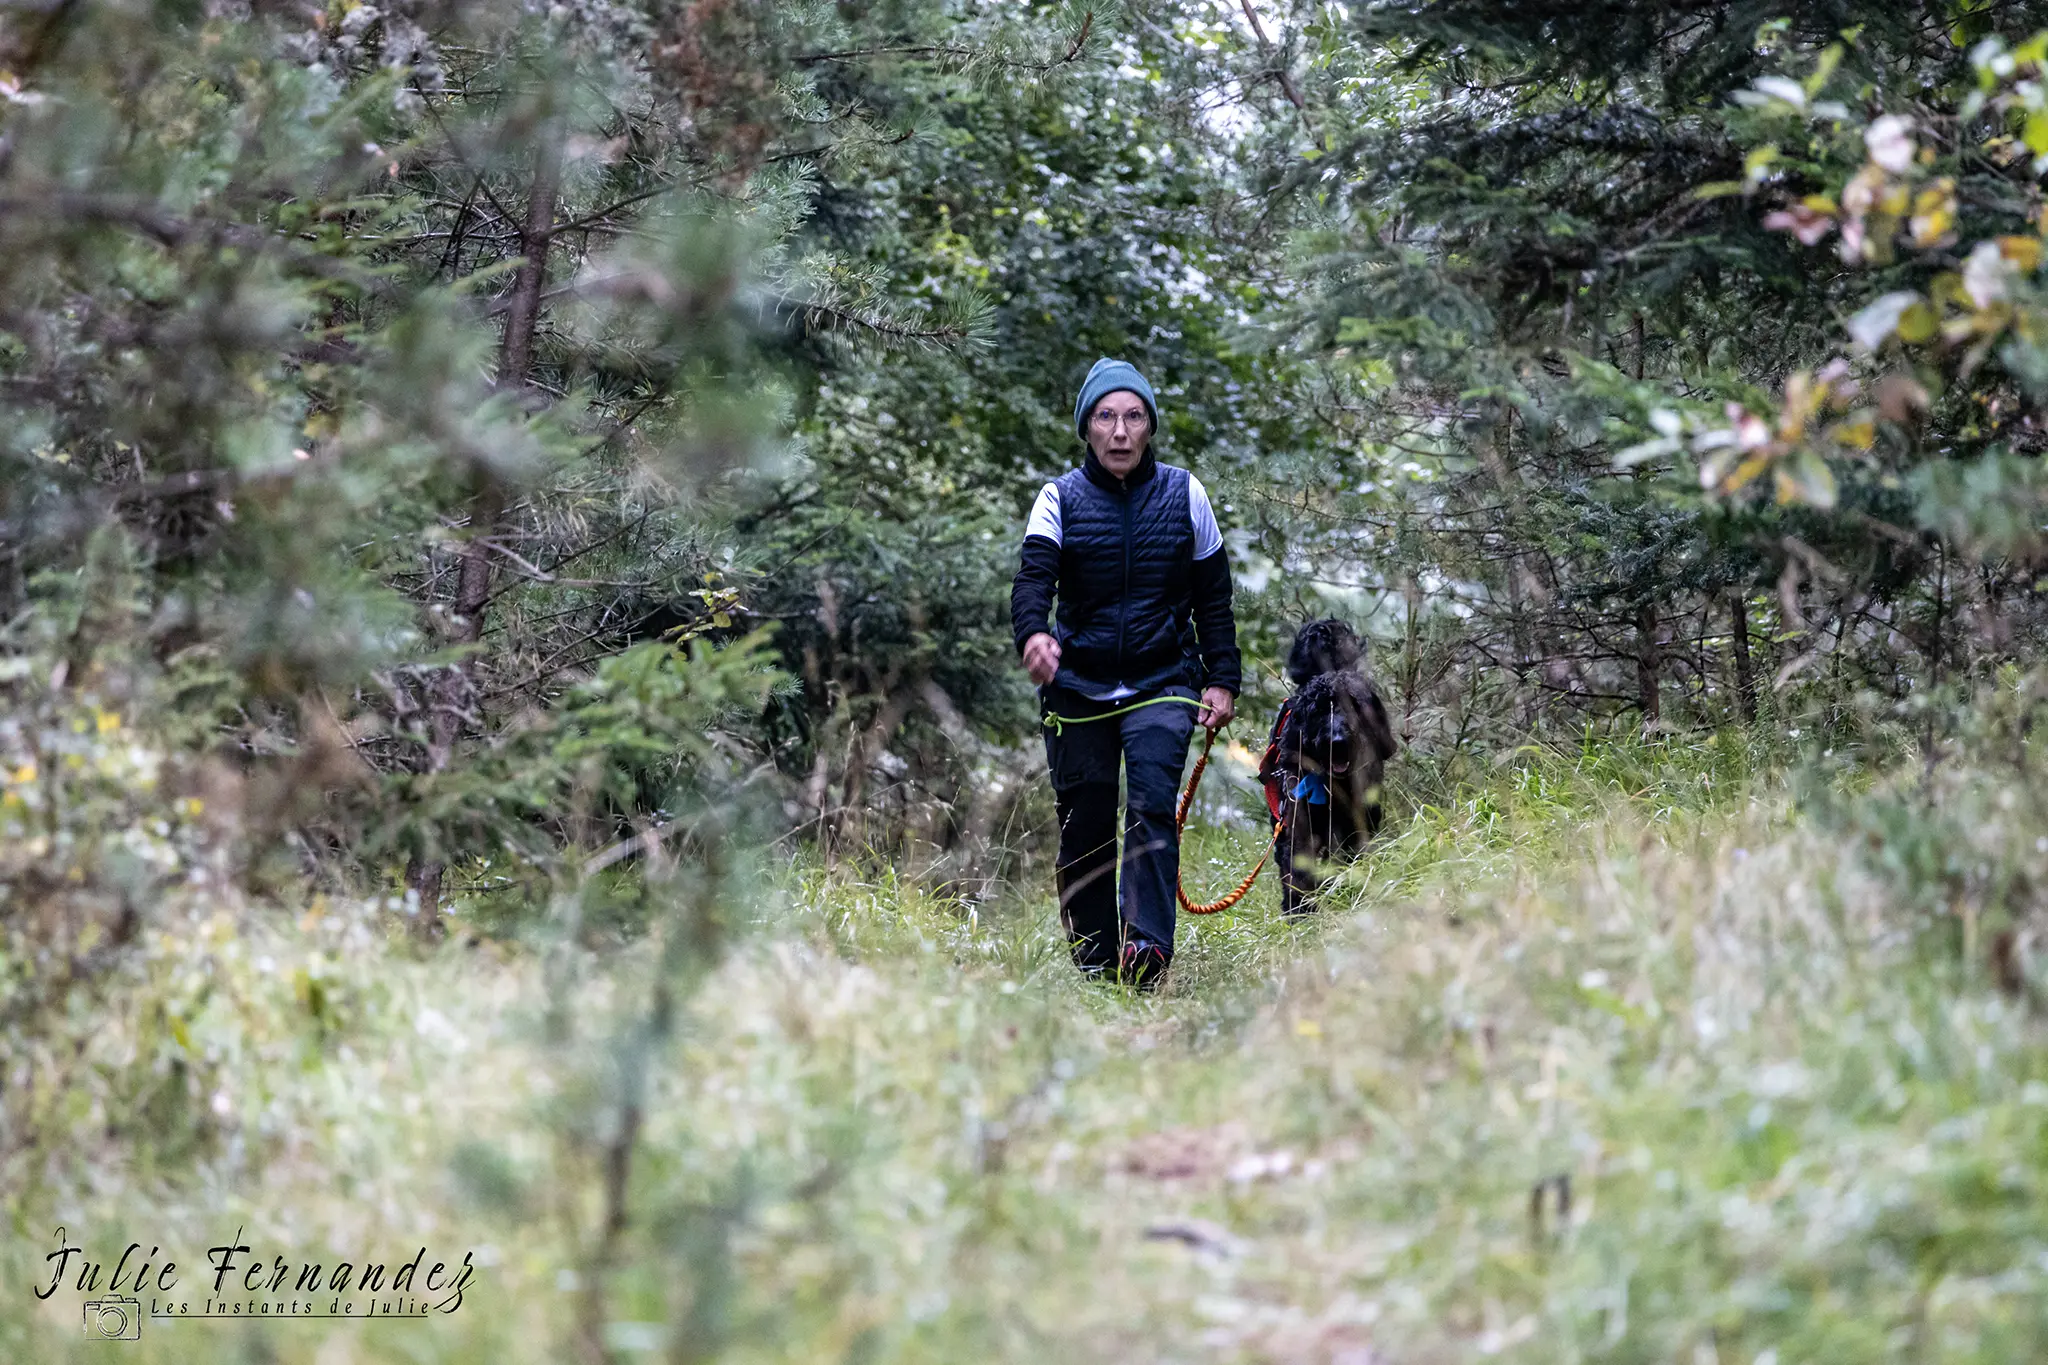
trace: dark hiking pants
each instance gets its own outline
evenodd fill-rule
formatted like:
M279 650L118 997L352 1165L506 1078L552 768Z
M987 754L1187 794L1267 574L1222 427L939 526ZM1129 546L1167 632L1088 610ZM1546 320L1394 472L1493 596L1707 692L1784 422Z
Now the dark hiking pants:
M1196 712L1193 706L1172 703L1144 707L1118 717L1046 731L1047 757L1060 825L1057 877L1062 919L1076 964L1086 971L1115 968L1125 940L1138 936L1159 945L1170 957L1174 940L1180 842L1173 818ZM1097 716L1147 697L1097 703L1059 686L1048 686L1040 691L1045 710L1067 717ZM1117 851L1117 796L1120 765L1127 790L1120 886ZM1194 696L1188 688L1169 688L1156 695Z

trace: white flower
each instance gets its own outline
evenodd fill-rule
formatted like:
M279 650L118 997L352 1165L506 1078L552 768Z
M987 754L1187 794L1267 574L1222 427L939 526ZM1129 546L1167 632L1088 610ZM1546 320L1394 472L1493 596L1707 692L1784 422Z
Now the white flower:
M1913 121L1908 116L1889 114L1876 119L1865 132L1865 140L1872 161L1887 171L1896 174L1905 172L1912 164L1917 148L1912 138Z
M1985 308L2008 297L2012 269L1996 243L1987 241L1978 244L1966 260L1963 272L1964 288L1978 308Z
M1842 208L1853 217L1859 217L1867 213L1876 203L1878 195L1888 183L1884 175L1865 166L1844 187L1842 194Z
M1893 333L1903 313L1921 297L1914 291L1896 291L1880 297L1848 319L1845 327L1853 340L1865 350L1874 351Z
M1798 82L1783 76L1767 75L1756 78L1754 88L1764 94L1801 109L1806 106L1806 93L1804 87Z
M1970 52L1970 61L1980 71L1986 71L2000 79L2008 78L2017 68L2017 62L2002 40L1995 36L1980 41Z
M1740 450L1747 451L1759 449L1769 444L1771 436L1769 427L1761 418L1744 410L1736 409L1730 413L1733 419L1737 445Z

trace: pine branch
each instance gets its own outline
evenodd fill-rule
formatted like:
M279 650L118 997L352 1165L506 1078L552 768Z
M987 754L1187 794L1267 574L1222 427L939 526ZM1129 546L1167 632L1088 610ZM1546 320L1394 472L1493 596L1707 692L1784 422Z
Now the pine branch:
M311 274L369 288L379 277L344 259L306 248L288 238L246 224L181 217L163 210L156 202L139 197L85 193L47 193L30 196L0 196L0 217L36 218L127 227L172 249L197 243L275 252Z
M943 310L927 322L893 310L880 309L868 311L823 300L807 300L785 297L777 301L796 312L818 331L851 329L890 345L925 346L972 346L986 343L988 309L985 304L970 304L963 308Z
M1092 33L1096 16L1094 9L1084 10L1079 26L1069 40L1064 53L1050 59L1031 61L1004 55L1000 48L945 44L905 44L852 49L802 55L793 59L794 64L801 66L833 62L853 62L881 56L910 56L958 62L964 65L993 65L1002 69L1042 75L1076 62L1081 56Z

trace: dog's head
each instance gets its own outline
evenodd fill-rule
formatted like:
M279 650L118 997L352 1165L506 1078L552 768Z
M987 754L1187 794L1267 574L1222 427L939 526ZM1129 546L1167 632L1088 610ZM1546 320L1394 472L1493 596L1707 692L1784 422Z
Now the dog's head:
M1287 663L1287 674L1296 687L1303 687L1316 675L1358 667L1364 655L1364 645L1350 626L1335 617L1306 622L1297 632Z
M1333 777L1356 775L1376 784L1383 764L1398 748L1386 711L1372 683L1346 666L1311 676L1290 701L1280 740L1280 757L1285 766L1296 772L1317 772Z

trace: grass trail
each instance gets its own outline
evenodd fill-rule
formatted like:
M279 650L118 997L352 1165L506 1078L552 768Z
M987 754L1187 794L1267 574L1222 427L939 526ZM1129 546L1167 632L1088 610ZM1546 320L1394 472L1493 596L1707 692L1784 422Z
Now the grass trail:
M1418 804L1360 866L1340 906L1303 925L1279 922L1270 877L1241 911L1188 926L1170 990L1150 998L1081 983L1064 961L1043 899L1022 896L970 910L903 885L795 869L780 879L756 931L701 985L683 1041L653 1072L604 1333L618 1359L798 1361L1716 1362L2037 1359L2048 1346L2048 1068L2026 1012L1901 932L1893 891L1727 744L1521 754L1454 800ZM187 954L233 955L233 1016L211 1021L222 1044L245 1048L228 1136L178 1180L116 1165L18 1225L9 1283L33 1282L55 1222L98 1246L142 1235L203 1248L241 1225L258 1255L331 1260L353 1247L479 1247L480 1276L460 1313L426 1323L152 1323L122 1360L564 1361L595 1233L606 1134L581 1119L614 1054L561 1045L538 955L487 948L407 962L336 911ZM39 1306L20 1293L0 1317L0 1354L10 1360L104 1359L80 1339L73 1293ZM642 993L645 963L631 952L580 959L573 997L585 1030ZM1256 854L1253 838L1207 832L1190 843L1189 867L1226 883ZM332 1037L307 1045L305 964L327 973Z

